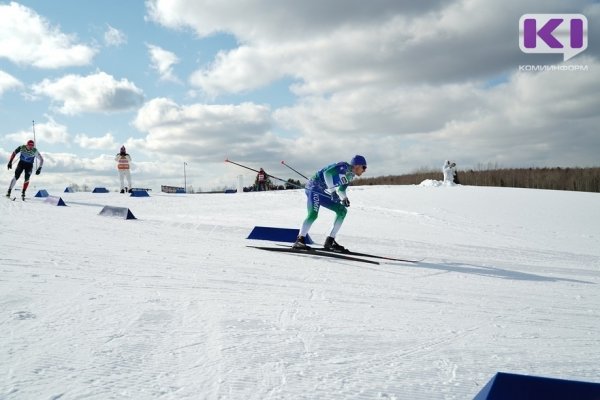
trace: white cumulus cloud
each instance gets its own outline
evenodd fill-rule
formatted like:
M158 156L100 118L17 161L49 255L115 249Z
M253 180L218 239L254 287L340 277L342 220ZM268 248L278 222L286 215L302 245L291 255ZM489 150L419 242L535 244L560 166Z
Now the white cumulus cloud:
M75 136L74 140L80 147L88 149L97 149L108 150L117 148L117 144L113 135L109 132L104 135L100 137L90 137L84 134L79 134Z
M79 43L75 35L62 33L58 27L53 27L51 23L31 9L15 2L7 4L0 4L0 58L5 58L16 64L33 66L38 68L51 69L74 66L90 65L97 51L93 47Z
M165 50L158 46L150 44L146 44L148 49L151 61L151 67L158 72L161 80L179 82L178 78L174 75L173 66L180 62L179 58L172 52Z
M47 116L48 121L35 124L35 135L37 142L36 147L40 148L45 143L58 144L56 143L64 144L68 143L70 136L68 132L68 127L57 122L51 117ZM33 128L30 130L23 130L16 132L7 134L6 139L19 143L24 143L28 140L34 138L33 132Z
M46 79L32 87L33 93L46 96L62 105L57 108L60 113L71 115L87 112L94 112L105 113L123 111L137 107L143 103L143 92L133 83L125 79L117 80L112 76L103 72L98 72L89 76L70 75L54 80Z
M119 46L123 44L127 43L127 38L125 34L121 31L109 25L108 25L106 30L104 34L104 41L107 46Z
M0 97L6 91L21 87L23 86L22 82L13 76L1 70L0 71Z
M271 111L267 106L248 103L234 105L206 104L198 103L187 105L181 105L170 99L164 98L155 98L145 104L140 108L133 124L139 130L148 133L144 141L137 141L136 145L145 149L171 155L185 156L202 160L224 157L224 151L230 154L253 153L257 158L274 148L280 148L281 140L274 137L271 132Z

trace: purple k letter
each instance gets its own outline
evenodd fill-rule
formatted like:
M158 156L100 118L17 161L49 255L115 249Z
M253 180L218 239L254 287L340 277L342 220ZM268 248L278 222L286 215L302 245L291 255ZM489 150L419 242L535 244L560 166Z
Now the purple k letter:
M538 36L551 48L563 48L563 46L552 34L555 29L563 22L563 19L555 18L548 20L538 32L535 19L524 19L524 44L525 48L536 48L537 36Z

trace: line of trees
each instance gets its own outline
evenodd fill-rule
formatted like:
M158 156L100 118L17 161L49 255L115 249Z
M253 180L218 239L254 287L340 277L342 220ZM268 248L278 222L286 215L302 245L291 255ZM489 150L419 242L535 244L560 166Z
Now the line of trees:
M475 186L491 186L525 188L595 192L600 192L600 167L588 168L515 168L507 169L482 167L478 169L458 170L458 177L460 184ZM441 171L430 169L422 169L406 175L377 177L360 179L353 182L354 185L416 185L428 179L437 180L443 180Z
M488 164L487 166L479 165L477 169L459 170L458 177L460 184L474 186L491 186L542 189L579 191L600 193L600 167L584 168L499 168L495 165ZM351 185L417 185L426 180L443 180L442 171L429 168L422 168L412 173L403 175L394 175L356 179ZM272 186L271 190L291 189L303 186L299 180L288 179L287 183ZM87 192L93 189L86 184L80 185L73 183L68 186L75 192ZM203 192L199 189L195 191L190 185L187 193ZM247 192L255 188L244 188Z

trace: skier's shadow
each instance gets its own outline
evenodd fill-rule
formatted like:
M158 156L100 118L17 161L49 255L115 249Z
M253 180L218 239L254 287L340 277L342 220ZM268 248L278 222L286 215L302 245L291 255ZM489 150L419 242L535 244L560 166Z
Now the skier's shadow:
M434 263L421 262L415 265L415 267L420 268L424 268L443 271L477 275L503 279L528 281L551 282L567 282L589 284L594 284L594 282L563 278L545 276L536 274L510 270L496 267L484 266L480 266L471 264L457 263Z

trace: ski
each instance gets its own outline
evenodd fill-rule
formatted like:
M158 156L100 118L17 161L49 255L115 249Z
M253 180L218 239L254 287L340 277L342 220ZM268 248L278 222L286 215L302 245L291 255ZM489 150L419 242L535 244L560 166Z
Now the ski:
M412 263L417 263L423 260L417 260L405 259L383 256L366 253L358 252L347 250L343 252L337 252L325 249L321 247L311 247L311 249L328 253L347 255L351 256L372 258L384 260L401 262ZM277 244L286 248L291 248L290 246L283 244Z
M414 260L397 258L377 255L367 253L357 252L347 250L347 251L340 253L343 254L349 254L349 255L365 257L385 260L401 262L413 263L417 263L423 260Z
M344 260L360 262L371 264L379 265L379 262L351 256L349 255L331 252L317 249L303 250L298 249L294 249L290 247L280 247L258 246L247 246L247 247L259 249L268 251L277 252L290 253L304 255L312 255L316 256L334 258Z

